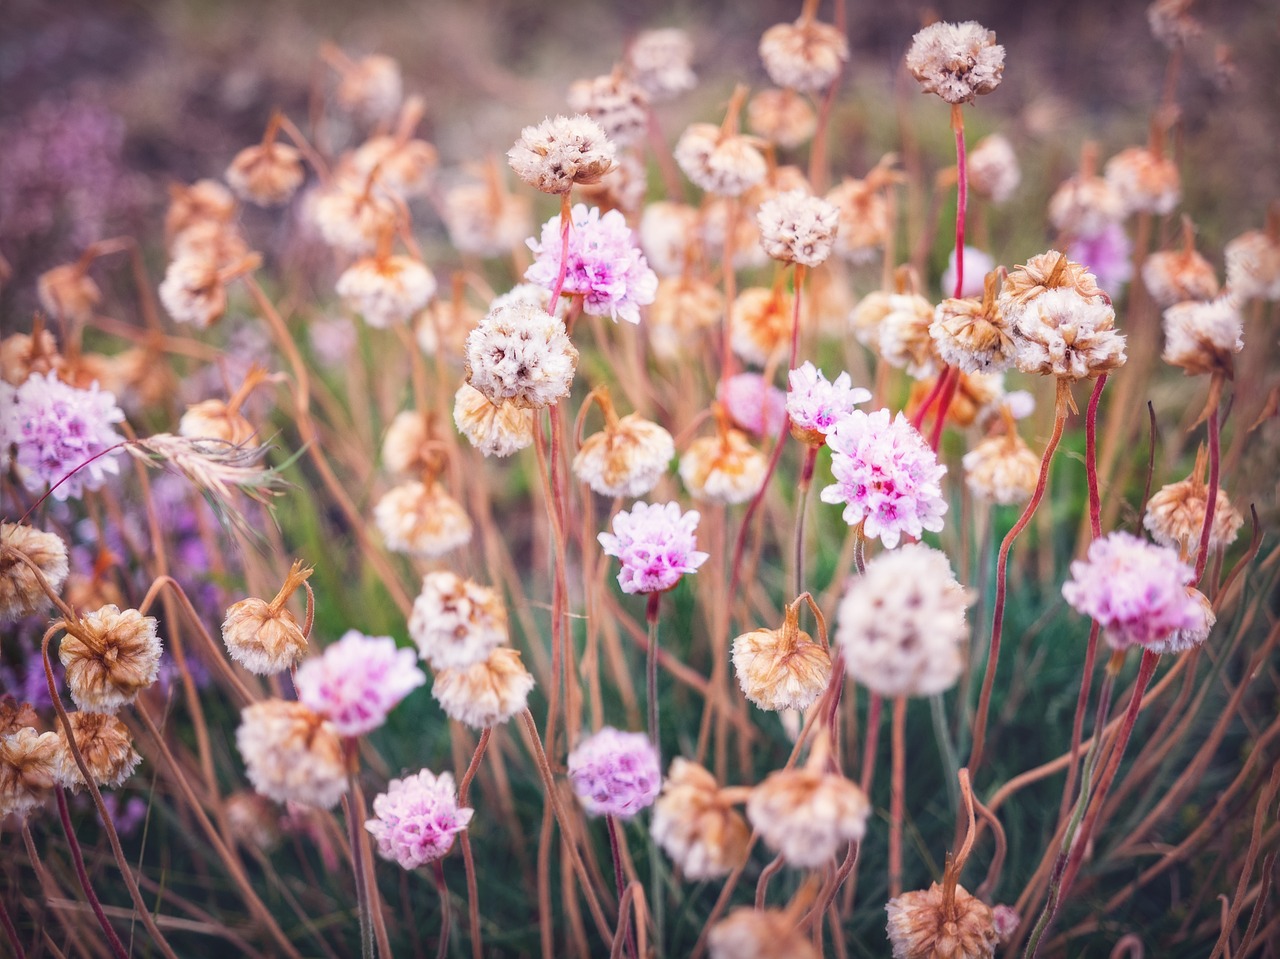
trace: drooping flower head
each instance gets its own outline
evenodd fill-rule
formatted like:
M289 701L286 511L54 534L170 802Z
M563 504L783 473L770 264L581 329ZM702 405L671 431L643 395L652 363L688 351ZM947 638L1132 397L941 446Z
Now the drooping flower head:
M623 732L611 727L606 727L579 742L567 759L568 777L575 793L587 812L596 815L609 815L623 819L629 819L654 802L661 788L662 778L657 754L646 735L638 732Z
M707 939L710 959L819 959L820 954L807 936L797 929L794 917L787 911L779 909L755 909L749 905L735 909L711 928Z
M1228 294L1208 302L1187 302L1175 304L1164 311L1163 322L1165 345L1162 357L1166 363L1182 368L1187 375L1222 373L1229 377L1233 374L1234 355L1243 349L1243 322L1238 303Z
M813 704L828 686L832 669L830 651L799 629L797 603L786 606L784 624L778 629L759 628L735 637L731 647L732 662L744 695L761 709L780 711L785 709L804 710Z
M247 776L257 792L279 802L296 802L324 809L334 807L348 788L342 741L332 722L302 703L271 699L244 707L236 736L237 748L245 763Z
M650 833L681 870L687 880L696 881L724 876L746 859L750 830L744 818L722 794L714 776L696 763L677 757L670 764L661 794L654 806Z
M498 647L480 662L465 667L441 669L436 674L431 693L450 718L478 729L484 729L504 723L527 707L528 695L535 683L533 676L522 664L519 652L508 647Z
M790 865L796 868L819 868L834 858L847 843L862 840L871 807L865 794L857 785L840 775L807 766L803 768L779 770L771 774L752 791L746 810L748 819L770 848L782 854Z
M886 905L888 934L893 950L893 959L930 959L944 955L954 959L993 959L999 939L993 909L958 885L954 886L948 903L948 893L943 885L934 882L928 890L906 892L890 900Z
M807 360L801 367L790 371L788 377L789 389L786 401L786 410L791 422L791 431L796 438L811 445L824 445L827 436L841 417L853 411L856 405L871 400L871 393L863 387L853 388L849 373L843 371L832 381L828 382L823 373Z
M593 393L604 414L606 422L604 429L586 438L572 462L572 469L576 477L600 495L636 497L645 495L653 489L666 471L675 452L674 441L669 432L659 425L633 413L618 417L606 388L600 387Z
M848 43L843 33L833 25L820 22L806 14L795 22L777 24L764 31L759 46L760 57L771 80L778 86L804 92L818 91L826 87L838 76L843 65L849 58Z
M470 542L473 525L463 507L437 482L425 483L414 480L397 485L387 492L374 507L375 523L389 550L427 558L438 557Z
M416 774L390 781L386 792L375 797L372 804L374 818L365 821L365 828L374 837L380 855L409 871L445 856L452 847L455 835L466 828L475 812L470 808L459 808L454 780L451 773L445 772L437 776L424 768Z
M142 760L133 747L131 734L123 722L114 715L90 712L75 712L68 715L69 724L76 745L95 783L100 786L118 786L124 783ZM61 729L58 734L62 747L61 761L58 778L60 784L74 789L86 781L67 744L66 729Z
M992 92L1002 80L1005 52L1003 47L995 42L995 34L972 20L956 24L938 21L916 33L906 57L907 68L920 83L924 93L935 93L948 103L957 104L971 102L979 95Z
M673 589L683 574L696 572L710 554L696 550L696 530L700 515L697 511L682 512L678 503L652 504L637 502L630 511L621 511L613 517L613 533L599 533L598 538L606 555L617 557L622 562L618 580L625 593L654 593Z
M57 780L61 765L61 748L58 734L51 732L40 733L34 727L23 727L11 733L0 735L0 820L12 814L23 819L44 804Z
M82 710L113 714L122 706L133 702L141 692L155 682L159 672L161 644L156 634L157 619L145 617L136 609L121 609L114 605L106 605L63 625L67 630L59 645L59 658L66 669L66 682L72 698Z
M429 268L419 260L403 255L373 256L358 259L338 279L335 290L351 310L360 314L371 327L384 329L407 321L427 304L436 292L437 282Z
M495 404L468 383L463 382L455 393L454 422L460 432L485 456L507 457L529 446L533 441L533 410L516 405L507 399Z
M399 649L391 637L374 637L350 629L340 640L326 648L321 656L304 662L297 671L295 680L299 701L330 721L338 733L344 736L359 736L381 726L392 709L412 690L426 682L426 676L417 666L415 652L410 649Z
M940 531L947 508L939 483L947 468L937 462L936 454L900 411L892 422L887 408L868 414L858 409L840 418L826 438L832 453L832 470L836 482L820 491L823 503L844 503L843 519L850 525L864 524L863 533L869 539L879 538L886 548L896 547L903 533L918 538L925 530Z
M61 537L29 526L5 522L0 525L0 622L8 622L47 607L50 601L32 569L13 553L20 553L34 563L54 591L61 590L69 571L67 549Z

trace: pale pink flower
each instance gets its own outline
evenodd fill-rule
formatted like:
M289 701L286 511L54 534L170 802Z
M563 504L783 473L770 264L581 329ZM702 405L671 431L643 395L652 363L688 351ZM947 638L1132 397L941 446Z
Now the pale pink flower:
M747 372L734 375L727 380L721 380L717 386L716 397L724 406L734 424L756 436L776 435L783 425L786 415L786 394L770 384L758 373Z
M807 360L802 366L789 372L789 390L786 400L786 411L791 421L793 433L816 445L821 445L840 417L853 411L855 405L871 400L871 393L866 389L852 387L850 374L841 372L834 381L828 382L823 373Z
M1098 285L1103 289L1110 291L1113 296L1118 296L1124 285L1130 281L1133 275L1132 244L1124 227L1120 222L1111 222L1093 237L1075 237L1067 248L1068 259L1081 265L1096 276Z
M963 246L963 263L964 269L963 286L958 296L963 298L972 297L981 297L984 292L985 275L997 267L994 259L986 252L974 247ZM956 259L955 251L953 248L948 257L948 265L941 278L941 292L945 298L955 297Z
M407 871L444 857L452 847L455 835L466 829L474 813L472 808L459 808L453 776L447 772L436 775L424 768L416 774L390 781L386 792L375 797L372 806L375 818L365 821L365 828L376 840L379 854L385 859L396 862Z
M409 692L426 682L425 674L416 665L416 653L411 649L398 649L393 638L368 636L350 629L339 641L326 648L322 656L304 662L297 671L295 682L300 702L329 720L342 736L357 736L372 731L384 723L389 713Z
M697 511L682 512L678 503L670 502L662 505L637 502L630 512L621 511L613 517L613 533L599 533L598 538L606 555L617 557L622 564L617 580L625 593L655 593L672 589L685 573L694 573L710 555L696 549L696 530L700 515Z
M628 819L653 803L660 790L662 778L657 754L645 733L623 732L611 727L604 727L598 732L582 740L567 758L568 777L575 793L586 810L594 815L607 815Z

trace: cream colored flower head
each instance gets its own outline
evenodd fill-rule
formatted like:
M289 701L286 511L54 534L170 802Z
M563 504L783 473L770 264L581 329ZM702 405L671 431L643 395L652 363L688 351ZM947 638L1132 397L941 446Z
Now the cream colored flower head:
M1004 67L1005 49L995 42L995 34L972 20L956 24L939 21L916 33L906 57L906 65L926 93L935 93L948 103L959 104L972 101L979 95L992 92L1001 82Z
M569 393L578 361L578 352L569 340L563 322L537 306L521 301L493 308L477 328L468 334L466 346L466 381L494 403L509 401L518 407L538 409L554 404Z
M575 184L596 182L613 166L616 156L616 147L596 121L584 115L569 117L558 116L544 120L541 124L525 128L507 155L511 167L522 180L542 192L554 194L567 194Z
M836 205L801 190L791 190L768 199L761 204L757 215L762 247L772 258L811 267L819 266L830 256L840 223L840 210Z

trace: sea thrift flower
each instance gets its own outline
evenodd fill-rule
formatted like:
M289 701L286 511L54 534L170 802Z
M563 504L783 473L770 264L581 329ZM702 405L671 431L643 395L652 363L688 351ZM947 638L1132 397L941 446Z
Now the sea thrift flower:
M753 133L785 149L793 149L805 143L815 135L817 127L817 115L807 99L793 90L785 89L765 89L754 94L747 104L747 126Z
M58 352L56 340L50 331L42 327L29 333L15 333L0 339L0 380L14 387L20 386L34 373L46 373L64 368L65 361Z
M653 302L657 287L657 277L638 248L622 214L615 209L601 215L598 208L578 204L573 207L566 272L562 295L582 295L585 313L640 323L639 307ZM527 280L550 291L554 289L561 264L561 220L559 214L543 225L540 242L528 240L536 260L524 274Z
M365 734L383 725L389 713L409 692L425 683L427 677L416 665L414 651L398 648L391 637L373 637L349 629L339 641L327 647L320 657L307 660L297 670L295 680L299 701L330 721L340 735L352 737Z
M396 862L406 870L412 870L444 857L452 847L455 835L465 829L473 816L473 810L465 807L459 808L453 776L447 772L436 775L424 769L416 774L390 781L386 792L375 797L372 804L374 818L365 821L365 828L375 838L379 854L385 859Z
M567 758L568 777L573 790L588 813L628 819L653 803L661 787L662 779L656 752L645 733L625 732L607 726L582 740Z
M866 796L858 786L842 776L807 768L782 770L772 773L752 791L746 807L747 817L768 846L782 855L791 866L798 868L820 868L836 856L847 843L860 841L864 835L871 806Z
M395 486L383 496L374 507L374 519L388 549L426 558L439 557L471 541L472 522L460 504L446 493L438 482L427 483L411 481Z
M227 306L227 294L217 261L201 256L179 256L171 261L158 288L159 299L175 322L189 324L201 329L208 328L225 313Z
M625 64L628 77L645 91L651 101L658 102L671 99L694 88L698 80L691 67L693 44L686 31L676 28L645 30L632 40L626 51Z
M743 432L730 428L726 424L718 428L717 435L693 440L679 460L679 473L684 485L695 498L732 505L752 499L763 485L767 468L767 457L753 446Z
M272 141L245 148L236 155L225 172L226 180L234 192L243 199L265 207L277 206L287 202L306 179L299 151L290 146Z
M975 194L985 197L994 203L1000 204L1009 199L1020 184L1021 173L1016 154L1007 138L998 133L982 138L971 150L967 159L967 171L969 187Z
M1224 249L1227 285L1231 292L1241 300L1257 299L1280 300L1280 230L1256 231L1243 234L1229 242Z
M197 225L206 224L222 227L229 224L235 216L238 205L235 197L228 188L216 180L203 179L186 186L174 185L169 188L170 203L165 216L165 234L169 247L169 253L173 253L172 245L178 237Z
M505 722L527 708L528 695L534 685L534 678L523 665L518 651L505 647L493 649L485 660L465 667L440 669L436 674L431 693L448 717L477 729L489 728Z
M1115 649L1123 651L1133 645L1150 646L1168 639L1176 631L1195 627L1203 620L1196 602L1185 589L1195 581L1191 566L1179 559L1175 549L1146 542L1126 532L1118 531L1096 540L1090 546L1085 560L1074 561L1071 565L1072 578L1063 585L1062 592L1068 603L1078 611L1093 618L1103 628L1105 640Z
M713 959L819 959L820 954L805 934L797 928L795 917L783 910L771 909L759 910L749 906L736 908L725 918L712 927L708 935L709 956Z
M340 71L341 77L336 93L338 101L345 107L373 121L389 119L394 116L400 105L403 93L403 84L400 67L396 60L388 56L375 54L366 56L354 61L342 55Z
M963 249L964 284L959 296L964 297L980 297L984 289L984 277L996 268L995 260L984 251L966 245ZM940 286L944 296L952 296L955 290L956 266L956 254L953 248L948 256L948 264L941 277Z
M307 650L307 638L293 613L285 605L289 598L310 576L314 569L296 561L292 566L281 588L270 602L251 597L232 604L227 610L222 627L222 636L230 657L254 674L271 675L293 667Z
M1032 258L1009 273L1002 284L1000 298L1002 307L1011 322L1036 298L1051 290L1066 289L1091 302L1107 299L1106 294L1099 288L1096 277L1083 266L1055 250L1049 250Z
M737 374L717 384L716 399L722 404L734 424L756 436L776 435L783 425L786 417L786 394L770 384L759 373L748 372Z
M1079 174L1064 181L1049 200L1049 220L1058 231L1074 239L1094 239L1107 228L1123 219L1126 211L1123 201L1109 182L1096 175Z
M485 456L507 457L533 443L533 410L516 405L507 399L494 404L482 393L464 381L455 393L454 420L457 429Z
M1234 355L1243 349L1243 320L1237 302L1228 294L1208 302L1187 302L1174 305L1164 311L1163 322L1165 345L1162 357L1166 363L1182 368L1187 375L1222 373L1229 377L1233 374Z
M875 557L867 565L865 574L852 579L838 609L835 641L841 646L850 678L883 697L935 695L955 685L963 668L963 645L967 639L966 608L973 602L970 592L956 582L948 558L940 551L916 542Z
M888 916L887 931L893 950L893 959L939 959L943 956L953 959L993 959L999 941L992 908L956 884L951 903L947 903L944 888L934 882L927 891L906 892L890 900L886 906Z
M660 796L655 802L650 831L654 838L690 882L724 876L745 860L751 832L743 816L735 810L732 803L723 800L714 775L695 763L678 757L671 762Z
M443 196L441 214L449 233L450 242L460 252L486 257L500 256L519 246L532 230L532 209L528 198L508 193L496 177L490 183L464 183L447 190Z
M826 199L840 209L840 221L834 247L836 252L851 263L862 264L872 261L883 247L888 237L890 225L889 204L884 192L886 186L893 182L894 176L886 167L876 167L864 180L845 178L827 193Z
M1200 645L1206 641L1216 621L1212 602L1201 592L1193 587L1188 586L1185 591L1189 601L1196 611L1196 620L1193 625L1176 630L1163 640L1154 642L1147 647L1150 651L1158 655L1175 654L1188 651Z
M762 36L759 46L759 55L771 80L778 86L804 92L812 92L824 89L836 79L850 56L846 37L835 27L803 15L797 22L777 24L767 29Z
M936 351L942 361L966 373L998 373L1012 365L1016 346L1011 329L996 299L989 294L981 298L945 299L936 307L929 331ZM990 274L991 289L994 290L994 274Z
M405 139L388 135L371 137L350 155L350 169L366 179L372 176L379 189L405 200L426 195L430 190L433 175L438 163L438 151L429 143L417 138Z
M768 165L751 138L723 131L721 127L711 123L695 123L687 127L677 142L673 155L680 168L693 183L706 192L725 197L739 196L763 180L768 172Z
M696 550L696 529L701 515L696 511L682 512L678 503L670 502L662 505L637 502L630 511L621 511L614 515L612 523L613 533L600 533L597 537L606 555L618 558L622 564L617 581L627 594L663 592L674 588L684 574L693 573L709 558L709 554Z
M619 418L613 411L611 401L601 400L606 416L606 424L603 430L586 438L572 462L573 474L598 494L613 497L639 497L651 491L666 472L675 453L674 440L666 429L633 413Z
M920 83L924 93L935 93L948 103L957 104L974 101L976 96L992 92L1000 84L1004 67L1004 47L995 43L995 34L972 20L955 24L939 21L916 33L906 57L906 67Z
M381 454L384 467L392 474L403 476L419 476L428 471L440 469L443 464L440 441L434 434L434 414L423 414L415 410L405 410L395 415L383 439Z
M0 382L0 422L5 439L0 458L0 470L8 466L13 445L12 462L26 490L40 494L45 488L65 479L51 491L53 499L60 501L81 497L84 491L101 489L108 474L118 475L118 450L110 450L124 439L112 426L125 418L111 393L100 390L95 382L89 389L78 389L62 382L55 373L33 374L16 390Z
M903 534L919 538L925 530L940 531L947 507L939 483L947 468L937 463L936 454L900 411L892 423L887 408L868 414L858 409L840 418L826 440L832 451L832 471L836 482L820 491L823 503L846 503L842 516L850 526L861 524L867 539L880 539L888 550L897 546Z
M1140 211L1166 216L1175 208L1181 197L1180 175L1175 163L1146 147L1134 147L1121 151L1108 161L1104 169L1104 176L1120 200L1126 215Z
M1166 546L1177 546L1182 559L1188 559L1198 547L1203 529L1208 497L1207 485L1202 478L1204 464L1201 458L1190 478L1163 487L1152 495L1147 504L1143 519L1143 525L1157 543ZM1234 542L1243 523L1243 516L1232 504L1225 491L1218 487L1216 495L1214 516L1210 532L1209 547L1211 551L1222 549Z
M915 294L893 294L888 297L886 312L880 317L876 332L876 349L881 358L894 367L905 369L910 376L917 378L933 376L939 366L933 339L929 331L934 319L935 306L923 297Z
M524 128L520 137L507 154L510 165L520 179L542 192L554 194L568 194L574 184L595 183L613 166L617 147L608 138L600 125L587 116L577 115L569 118L561 116L544 120L541 124Z
M279 802L294 802L323 809L333 808L347 791L348 785L341 737L331 722L302 703L270 699L244 708L236 735L237 748L245 764L248 777L257 792Z
M642 142L648 126L648 96L645 90L618 71L588 79L577 80L570 85L566 100L570 109L595 121L614 144L625 148Z
M1187 301L1205 301L1214 299L1221 289L1213 265L1192 247L1185 247L1179 250L1159 251L1148 256L1142 267L1142 279L1155 303L1163 309Z
M792 435L802 442L812 446L824 445L828 435L842 416L853 411L856 405L871 400L871 393L863 387L852 388L850 375L843 371L831 383L811 362L807 361L801 367L791 370L788 375L789 391L786 398L786 412L789 417Z
M427 304L438 288L435 277L423 263L408 256L393 255L367 257L354 262L337 280L336 291L348 307L361 315L370 326L382 329L407 321Z
M466 380L495 404L508 400L518 407L537 409L553 404L569 393L578 359L578 353L569 340L563 323L539 307L521 303L494 307L477 328L468 334L466 345Z
M829 651L799 629L797 604L786 606L785 623L778 629L756 629L738 636L732 643L732 660L744 695L761 709L778 711L786 709L804 710L813 704L828 685L831 672L831 659Z
M153 684L159 673L161 644L156 635L157 619L143 616L137 609L120 610L116 605L106 605L72 622L61 623L66 630L59 647L59 659L66 669L66 683L72 698L81 710L114 714L121 706L132 703L140 692Z
M660 277L681 277L692 259L697 240L700 218L697 209L686 204L660 200L647 205L642 213L638 230L639 241L649 265Z
M37 294L41 307L56 319L64 323L84 323L91 319L102 298L101 290L87 273L85 267L77 262L52 268L37 278Z
M965 454L962 461L967 486L979 500L1002 505L1025 503L1030 499L1038 482L1040 461L1015 431L985 439Z
M826 200L813 196L802 190L791 190L764 201L760 206L757 217L762 247L772 258L811 267L817 267L828 258L832 250L840 220L840 209Z
M408 624L409 632L421 655L435 669L469 666L486 659L492 650L508 640L507 615L500 595L493 589L446 571L428 573L424 576L421 591L415 600Z
M372 189L366 178L348 177L338 180L314 196L311 211L315 224L326 244L355 256L368 256L377 250L380 237L393 233L398 214L394 203L387 197Z
M90 712L75 712L68 715L74 741L95 783L100 786L122 786L142 760L133 747L131 735L125 724L114 715ZM56 776L60 784L72 788L85 784L84 776L68 747L65 730L60 730L58 735L62 751L60 768Z
M1094 237L1075 237L1066 249L1068 258L1079 263L1095 275L1101 287L1118 293L1133 276L1132 244L1122 224L1114 222L1107 225Z
M768 365L771 358L789 345L793 321L793 297L784 290L761 287L748 287L740 292L731 305L730 314L730 345L734 353L746 362L762 366Z
M20 553L34 564L54 591L60 592L68 574L68 557L65 543L56 535L29 526L5 522L0 525L0 622L9 622L46 609L50 600L31 568L12 553Z
M1017 335L1015 363L1022 372L1050 375L1070 380L1091 379L1117 368L1126 361L1125 337L1114 330L1114 310L1106 302L1088 302L1069 289L1050 291L1034 300L1019 315L1013 326Z
M40 733L32 727L26 727L0 737L0 821L11 814L23 820L44 804L56 782L61 768L62 749L58 734L53 732Z

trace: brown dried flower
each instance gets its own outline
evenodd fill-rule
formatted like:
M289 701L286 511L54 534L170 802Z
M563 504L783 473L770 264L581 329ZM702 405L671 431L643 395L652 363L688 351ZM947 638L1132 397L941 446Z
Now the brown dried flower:
M520 179L542 192L554 194L568 194L575 184L596 182L613 166L617 148L596 121L583 114L567 118L562 116L546 119L541 124L524 128L519 138L507 154L510 165Z
M772 81L780 87L806 92L823 90L836 79L849 56L848 44L844 35L833 25L819 22L806 13L795 22L778 24L767 29L762 36L759 46L759 55Z
M817 115L806 98L791 89L764 89L753 95L747 105L747 127L755 134L785 149L793 149L803 144L813 137L817 128Z
M20 554L36 566L55 593L63 588L68 572L68 556L65 544L57 535L39 530L30 526L5 522L0 525L0 622L8 622L46 608L50 599L30 566L15 554Z
M965 372L993 372L1006 369L1013 363L1015 346L1010 328L996 298L998 274L994 271L985 277L983 298L945 299L936 307L929 331L938 354L945 363L955 366Z
M111 713L134 701L140 692L154 683L158 675L161 644L156 634L157 622L154 617L145 617L136 609L122 610L114 605L107 605L73 621L62 621L65 631L59 647L59 659L66 669L66 682L72 698L81 710Z
M651 491L666 471L675 453L674 441L667 430L635 413L618 418L606 387L598 387L592 394L603 412L606 422L605 429L586 438L573 460L572 467L575 476L597 493L607 496L640 497Z
M993 959L998 939L992 909L957 884L949 900L943 887L934 882L928 890L907 892L889 901L886 907L888 918L887 928L895 959Z
M828 684L832 668L830 652L798 628L799 602L786 606L784 624L777 629L756 629L738 636L732 643L732 660L743 692L750 701L765 710L806 709L816 701Z
M708 936L708 942L711 959L819 959L819 952L798 928L796 918L788 912L770 909L758 910L751 907L739 907L712 928Z
M488 728L505 722L526 707L528 695L534 684L534 678L522 664L519 652L507 647L499 647L491 652L487 659L467 667L440 670L436 675L431 693L449 717L478 729Z
M533 438L533 410L504 399L497 405L465 381L459 387L455 395L454 422L460 432L486 456L506 457L531 445Z
M101 290L88 274L86 263L78 262L55 267L41 274L37 281L37 293L41 306L54 318L62 322L85 323L91 319L102 299Z
M123 722L114 715L92 712L74 712L67 715L74 741L96 785L113 787L122 785L135 770L141 759L133 747L131 734ZM59 784L72 788L85 784L85 778L68 745L65 729L58 732L61 754L61 762L58 777Z
M714 776L698 764L678 757L673 760L663 783L662 792L654 804L651 833L656 841L683 872L686 879L696 881L724 876L745 860L751 831L745 820L719 788Z
M1201 449L1191 475L1186 479L1163 487L1150 497L1143 519L1143 525L1158 544L1177 547L1182 558L1188 559L1198 547L1204 524L1208 498L1208 488L1204 478L1207 460ZM1213 522L1210 533L1209 548L1215 551L1231 545L1243 524L1243 516L1231 503L1225 491L1220 486L1217 490Z
M35 728L25 727L7 735L0 736L0 820L11 814L24 818L43 805L57 781L61 760L61 748L58 734L51 732L39 733Z
M236 602L228 608L222 627L222 637L231 657L251 672L260 675L272 675L294 666L305 654L308 644L306 633L286 604L291 595L306 582L314 570L295 560L279 592L270 602L252 597Z
M341 738L331 722L301 703L273 699L251 705L241 711L242 722L236 733L237 747L245 763L248 777L258 792L279 802L291 801L326 809L336 805L348 788Z
M729 426L727 414L717 403L717 435L693 440L679 460L679 473L685 486L696 499L731 504L744 502L754 496L763 485L768 458L751 444L746 434Z

